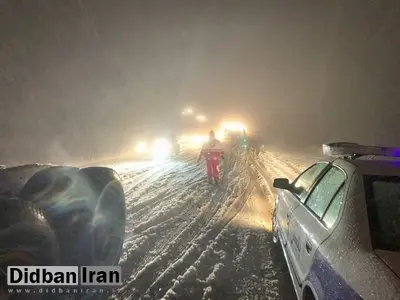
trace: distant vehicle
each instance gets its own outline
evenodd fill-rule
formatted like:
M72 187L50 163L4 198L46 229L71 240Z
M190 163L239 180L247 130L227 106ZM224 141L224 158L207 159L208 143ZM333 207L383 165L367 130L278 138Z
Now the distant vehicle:
M241 134L241 131L238 130L224 129L224 138L227 140L235 141L238 140Z
M365 146L354 143L334 143L322 145L324 154L331 156L310 166L291 183L285 178L274 179L274 187L280 189L277 195L273 218L273 229L274 241L281 244L298 298L303 300L316 299L400 299L400 161L395 158L400 156L400 148ZM380 159L363 159L365 156L386 156Z
M110 168L98 167L79 168L62 166L30 165L0 170L3 187L13 187L14 191L8 191L2 189L0 197L0 266L17 265L117 265L121 256L125 230L125 200L123 188L117 173Z
M223 122L221 125L221 134L218 134L223 141L232 141L237 142L246 130L246 126L240 122Z
M162 137L148 138L138 142L135 148L135 158L144 159L161 160L170 158L179 155L181 150L180 145L179 139L173 136Z

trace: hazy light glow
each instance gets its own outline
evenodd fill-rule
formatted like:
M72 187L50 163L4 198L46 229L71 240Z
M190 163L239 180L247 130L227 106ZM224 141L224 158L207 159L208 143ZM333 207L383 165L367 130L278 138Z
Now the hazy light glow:
M206 122L207 120L207 118L203 115L197 115L196 118L197 121L202 122Z
M182 111L182 115L186 115L184 116L188 115L192 115L194 112L192 108L186 108Z
M190 142L194 144L197 144L206 142L208 140L208 136L206 135L194 135L190 137Z
M148 149L147 144L144 142L139 142L136 146L136 152L139 153L145 153Z
M188 148L198 148L202 146L202 144L208 140L208 136L203 134L190 134L192 135L187 135L181 136L180 140L183 146L187 147Z
M139 161L141 162L135 161L128 161L130 162L126 162L120 163L121 162L111 164L108 166L114 169L118 172L122 172L122 173L126 172L139 171L147 168L156 166L157 165L153 163L155 162L147 161Z
M243 130L247 131L247 130L246 126L242 123L240 122L231 121L227 122L223 122L221 127L225 130L236 131L243 131Z
M152 155L153 159L158 160L162 160L167 158L171 155L172 151L172 146L170 142L166 139L162 138L158 139L157 139L152 146Z
M218 129L215 133L216 138L220 140L223 140L225 137L225 133L223 128L219 128L221 129Z

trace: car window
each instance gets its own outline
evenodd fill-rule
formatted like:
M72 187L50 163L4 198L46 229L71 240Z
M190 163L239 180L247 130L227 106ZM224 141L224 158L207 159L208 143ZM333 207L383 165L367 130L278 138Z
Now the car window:
M305 200L313 184L317 178L326 167L328 165L325 163L317 163L306 170L296 178L292 185L294 187L293 192L300 200L302 203Z
M372 241L372 245L374 249L379 249L383 250L400 252L400 177L394 176L365 176L364 181L367 205L367 210Z
M333 198L345 181L345 176L344 172L339 169L335 167L331 167L322 178L315 186L311 192L310 195L306 201L306 206L312 211L319 217L323 216L325 211Z
M344 190L345 190L343 186L342 186L337 194L335 195L323 217L323 221L325 224L327 228L331 228L334 224L335 223L340 211L343 202Z

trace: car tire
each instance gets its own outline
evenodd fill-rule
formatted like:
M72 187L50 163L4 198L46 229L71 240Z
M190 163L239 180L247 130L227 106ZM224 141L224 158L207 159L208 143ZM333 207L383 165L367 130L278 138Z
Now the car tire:
M0 268L3 272L0 272L0 286L5 287L6 283L5 271L7 266L15 265L30 266L38 265L41 266L59 265L59 247L55 233L52 229L42 212L28 201L16 197L12 198L5 196L0 196Z
M68 196L74 188L76 182L78 182L78 176L79 169L68 167L58 166L44 169L34 174L23 187L20 193L20 197L24 198L28 202L32 203L43 211L50 225L56 234L60 248L60 265L75 265L76 260L73 257L77 256L72 249L77 246L78 235L82 232L77 226L85 222L76 222L72 224L71 220L76 217L77 210L70 202L70 197ZM83 191L75 192L76 195Z
M35 173L20 192L21 196L29 199L41 208L44 212L57 235L61 251L62 265L112 265L117 263L121 254L125 224L125 200L122 187L118 177L112 169L94 167L82 169L67 167L52 167ZM104 219L118 227L118 241L114 242L116 250L105 259L96 259L98 252L104 251L104 247L96 247L98 223L99 215L108 216ZM113 199L114 206L107 210L103 208L109 199ZM120 213L113 215L117 209ZM105 239L104 233L101 238ZM116 217L121 219L115 221Z
M81 170L80 174L87 178L95 197L96 205L92 221L88 240L90 243L88 253L91 255L86 259L93 265L117 265L122 253L125 232L126 218L126 211L124 191L118 175L115 171L109 168L97 167L89 167Z
M305 300L314 300L316 299L313 292L309 286L305 286L304 290L303 291L303 295L302 299Z

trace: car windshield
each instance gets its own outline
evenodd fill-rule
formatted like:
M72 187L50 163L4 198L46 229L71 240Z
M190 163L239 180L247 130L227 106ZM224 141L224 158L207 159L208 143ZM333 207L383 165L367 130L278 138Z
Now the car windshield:
M400 177L396 176L388 176L366 175L364 179L365 190L367 199L367 208L373 249L377 249L400 252Z

